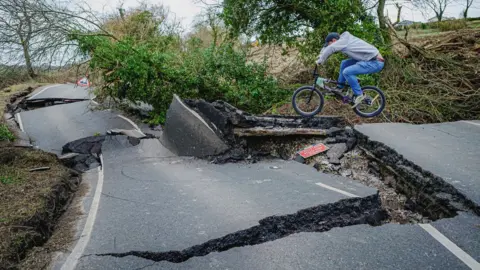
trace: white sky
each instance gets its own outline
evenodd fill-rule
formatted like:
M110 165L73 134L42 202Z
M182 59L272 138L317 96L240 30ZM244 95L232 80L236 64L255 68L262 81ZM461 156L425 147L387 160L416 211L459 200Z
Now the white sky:
M184 27L188 30L192 24L194 17L202 11L202 4L196 4L191 0L147 0L148 3L153 4L163 4L164 6L168 6L173 16L174 16L179 20L181 19ZM107 11L113 11L117 9L123 2L123 8L135 7L139 5L139 0L83 0L90 5L93 10L100 11L104 10Z
M154 4L162 4L169 7L171 12L175 15L177 19L183 19L183 25L187 30L191 26L194 18L202 9L202 4L195 4L193 0L147 0L147 2ZM392 3L398 2L404 5L401 16L402 20L423 21L427 21L428 18L434 17L434 13L428 10L425 17L419 10L414 10L408 0L389 0L387 3L386 12L393 20L396 19L396 9ZM138 0L84 0L93 8L98 11L104 9L107 11L113 11L123 3L123 8L133 7L138 5ZM462 3L467 0L458 0L448 6L444 16L458 18L464 7ZM474 0L474 6L471 7L469 11L469 17L480 17L480 0Z
M408 20L420 22L424 22L431 18L435 16L435 13L429 10L428 9L425 17L422 12L417 9L412 7L409 0L392 0L387 2L385 14L388 12L388 16L394 21L396 20L396 16L397 12L394 2L402 3L403 7L401 14L401 20ZM464 8L464 4L463 3L467 0L458 0L448 5L443 17L452 17L459 18ZM468 17L480 17L480 0L474 0L473 5L468 12Z

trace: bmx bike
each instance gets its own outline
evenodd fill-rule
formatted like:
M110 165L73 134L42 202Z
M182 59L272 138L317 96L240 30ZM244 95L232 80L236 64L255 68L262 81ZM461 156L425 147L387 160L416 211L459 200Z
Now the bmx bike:
M312 117L321 112L324 105L324 96L333 96L340 100L345 104L355 105L352 98L353 93L348 84L340 83L338 81L329 79L321 78L318 73L318 67L316 64L313 74L314 80L313 85L302 86L295 91L292 97L292 104L295 111L299 114L305 117ZM380 114L383 110L385 108L386 100L384 93L378 88L374 86L365 86L361 88L366 98L361 103L354 107L352 107L355 113L360 116L366 118L374 117ZM339 91L326 85L327 84L343 85L345 87ZM318 87L322 89L322 91L318 89Z

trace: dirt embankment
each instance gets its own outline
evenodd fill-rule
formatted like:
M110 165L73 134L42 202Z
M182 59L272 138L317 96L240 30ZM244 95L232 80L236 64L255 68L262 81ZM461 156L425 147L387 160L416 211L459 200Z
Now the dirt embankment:
M31 148L28 143L19 144L18 136L22 133L16 125L10 104L14 103L35 89L30 85L19 86L0 91L0 122L4 127L8 126L8 132L17 137L13 141L7 140L0 141L0 269L43 269L49 264L49 259L26 266L20 266L23 259L29 257L29 253L32 248L43 245L52 235L59 219L68 206L74 193L77 189L80 179L77 173L64 166L55 155ZM4 109L6 113L4 119ZM46 257L51 257L48 253Z

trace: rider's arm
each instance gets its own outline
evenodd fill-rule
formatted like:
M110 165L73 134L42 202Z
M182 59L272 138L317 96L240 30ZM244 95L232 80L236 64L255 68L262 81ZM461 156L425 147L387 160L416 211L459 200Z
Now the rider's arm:
M348 39L346 38L340 38L340 39L326 47L321 50L320 55L319 55L317 60L317 64L322 64L327 60L330 55L336 52L341 51L348 45Z

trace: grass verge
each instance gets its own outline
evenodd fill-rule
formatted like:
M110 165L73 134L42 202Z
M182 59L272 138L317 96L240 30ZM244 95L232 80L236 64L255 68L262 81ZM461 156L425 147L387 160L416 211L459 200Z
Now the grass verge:
M73 177L68 169L61 164L55 155L34 149L14 147L11 142L15 139L15 133L7 128L3 116L6 106L10 101L10 97L18 93L35 88L43 84L35 83L27 83L8 87L0 91L0 240L0 269L44 269L46 265L31 265L27 268L20 266L22 261L33 247L40 246L44 244L52 234L60 217L67 207L78 184L78 179ZM31 171L32 168L48 167L48 169L40 171Z
M76 188L76 180L72 181L69 170L60 163L55 155L32 149L18 148L8 146L0 148L0 240L0 265L6 269L16 269L16 265L24 258L30 248L43 244L53 232L56 222L64 210ZM29 171L39 167L50 167L44 171Z

